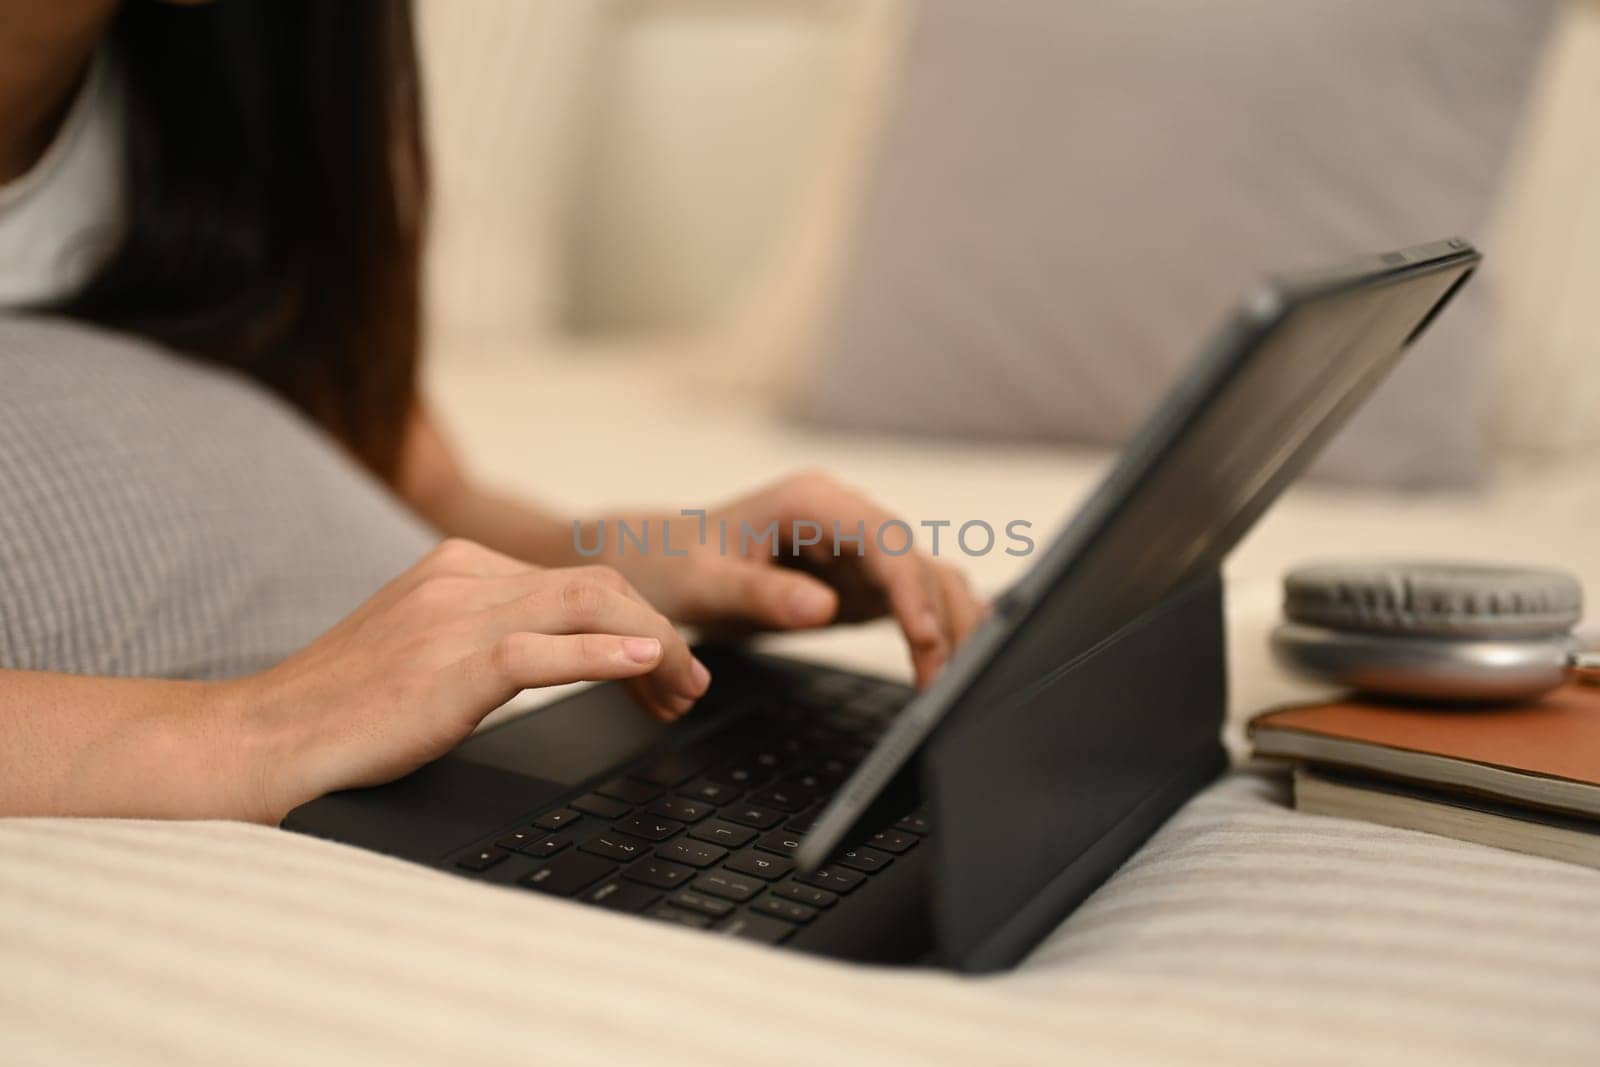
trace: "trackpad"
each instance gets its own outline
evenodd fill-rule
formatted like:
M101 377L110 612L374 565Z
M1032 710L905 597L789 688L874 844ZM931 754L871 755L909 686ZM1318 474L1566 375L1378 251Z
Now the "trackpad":
M619 765L630 762L661 741L671 728L648 717L618 684L601 684L470 738L453 753L454 758L571 786Z
M452 753L403 778L383 786L333 793L294 810L284 822L286 828L353 844L419 862L436 863L469 844L560 799L573 786L641 755L672 728L649 719L618 685L599 685L471 738Z

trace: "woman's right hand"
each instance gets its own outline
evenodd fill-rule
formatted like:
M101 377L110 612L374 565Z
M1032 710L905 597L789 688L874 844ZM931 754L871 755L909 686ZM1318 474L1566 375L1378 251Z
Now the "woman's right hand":
M261 821L278 822L291 808L333 790L379 784L400 776L448 752L469 735L486 714L523 689L588 680L623 679L646 711L668 722L683 715L707 689L711 678L675 629L614 570L600 565L542 570L466 541L449 539L304 650L263 673L221 684L220 694L247 749L245 765L260 772L242 802Z

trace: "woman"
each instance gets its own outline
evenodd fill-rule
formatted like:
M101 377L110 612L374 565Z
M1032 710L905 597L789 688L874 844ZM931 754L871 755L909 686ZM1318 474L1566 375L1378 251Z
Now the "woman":
M646 711L668 721L686 714L713 681L672 625L803 628L890 612L907 635L918 680L926 683L983 613L956 572L918 554L888 555L867 538L864 556L818 554L799 569L694 544L698 518L671 519L688 557L629 554L614 568L584 564L571 522L480 488L461 468L417 393L418 257L426 193L410 20L404 3L225 0L192 8L140 0L0 0L0 300L25 314L0 323L0 716L0 814L86 814L278 821L291 807L331 790L390 780L445 752L520 688L623 678ZM873 529L889 516L820 474L787 477L708 516L758 528L801 520Z

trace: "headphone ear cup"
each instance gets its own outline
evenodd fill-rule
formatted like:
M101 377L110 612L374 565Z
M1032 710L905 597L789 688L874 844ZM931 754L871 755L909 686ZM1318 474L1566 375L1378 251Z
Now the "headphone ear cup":
M1493 702L1532 699L1563 683L1573 642L1567 633L1582 615L1582 587L1571 573L1547 569L1428 563L1335 563L1300 568L1285 577L1285 621L1271 635L1274 658L1295 673L1371 693L1417 700Z
M1494 640L1468 640L1341 631L1286 621L1274 629L1270 642L1276 662L1298 675L1370 694L1416 701L1487 703L1532 700L1560 686L1567 678L1571 641L1563 636Z
M1511 639L1567 633L1582 615L1582 585L1571 572L1545 568L1421 562L1378 562L1374 563L1327 563L1299 568L1289 573L1284 580L1284 614L1290 621L1341 631L1455 638Z

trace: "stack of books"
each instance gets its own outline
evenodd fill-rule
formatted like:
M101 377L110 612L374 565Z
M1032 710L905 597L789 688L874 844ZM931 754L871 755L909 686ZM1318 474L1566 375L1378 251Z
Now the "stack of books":
M1294 804L1299 810L1422 831L1600 868L1600 686L1569 685L1533 704L1511 707L1400 707L1357 700L1280 708L1257 715L1249 726L1256 755L1294 760Z

